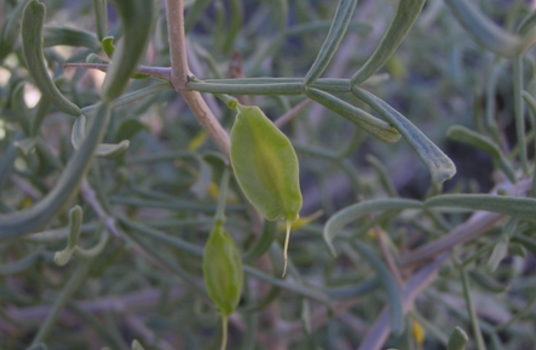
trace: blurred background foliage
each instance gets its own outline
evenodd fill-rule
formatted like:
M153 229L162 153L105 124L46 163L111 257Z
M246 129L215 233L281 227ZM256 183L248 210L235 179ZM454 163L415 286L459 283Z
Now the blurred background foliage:
M507 180L488 153L447 138L447 129L456 124L481 132L494 141L521 177L515 120L512 64L477 45L440 0L428 0L413 29L379 73L363 85L413 122L454 161L459 172L440 189L431 185L428 171L405 140L389 145L371 137L350 122L302 96L239 96L241 103L259 106L274 121L294 107L306 102L305 108L281 128L293 143L299 157L304 205L301 215L305 220L296 226L291 239L289 277L281 279L283 229L276 224L256 222L234 180L227 198L227 228L243 255L246 279L240 307L230 318L228 349L357 349L384 307L403 309L398 289L384 285L385 259L392 255L402 283L412 276L412 270L398 262L400 256L416 246L439 238L467 220L468 212L391 211L375 216L367 215L342 232L336 259L331 255L322 237L325 221L342 208L364 200L397 197L420 200L437 193L486 193ZM65 249L71 228L67 209L39 233L0 243L0 349L26 349L30 344L42 341L51 349L130 349L131 340L138 339L146 349L215 349L219 347L219 319L203 287L201 253L212 226L224 161L180 96L164 84L160 91L113 110L112 119L105 138L109 144L130 140L128 151L110 159L97 158L69 208L78 205L84 210L78 247L102 247L88 256L76 253L64 267L54 264L54 254ZM430 287L419 291L413 307L405 307L403 332L389 337L385 346L403 349L445 349L451 331L459 325L471 338L467 349L533 349L536 342L534 227L529 221L504 221L486 228L485 235L456 247L453 257L442 264ZM308 0L277 0L185 1L190 70L199 79L270 77L304 78L323 44L336 8L336 2ZM7 0L2 2L3 18L0 78L0 213L5 215L31 207L51 189L73 151L70 131L75 118L61 112L41 97L26 69L18 34L11 43L6 35L21 17L20 2ZM348 79L369 58L392 20L397 4L392 0L359 1L347 33L323 77ZM45 52L47 65L61 91L80 107L97 104L104 73L96 70L64 67L65 63L84 62L92 52L107 60L96 35L87 44L68 46L64 38L51 37ZM94 1L47 0L46 26L70 27L96 34ZM474 1L486 16L511 33L535 5L527 1ZM143 65L170 67L164 4L157 1L152 36ZM235 114L208 93L203 96L226 130L230 130ZM524 89L534 95L534 58L531 50L524 54ZM31 140L22 136L24 120L38 115L47 116ZM113 6L108 6L108 34L120 38L119 25ZM157 79L138 79L131 82L129 93L161 83ZM370 112L370 108L348 92L335 95ZM526 146L532 163L534 129L529 129ZM495 122L497 133L489 129L488 120ZM434 262L420 261L425 268Z

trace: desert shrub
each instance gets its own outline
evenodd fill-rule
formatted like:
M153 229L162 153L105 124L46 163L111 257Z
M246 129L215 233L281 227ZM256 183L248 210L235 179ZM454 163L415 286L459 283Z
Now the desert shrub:
M536 201L534 195L535 68L531 48L536 38L536 13L523 1L486 3L460 0L338 1L198 1L96 0L92 2L11 0L1 3L0 70L0 349L245 349L465 349L531 349L535 343L534 275Z

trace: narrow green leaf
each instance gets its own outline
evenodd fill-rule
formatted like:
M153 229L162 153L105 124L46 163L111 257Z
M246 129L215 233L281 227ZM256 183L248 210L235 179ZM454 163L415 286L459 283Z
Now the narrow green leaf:
M447 350L465 350L465 347L468 341L468 337L466 333L460 328L459 327L455 327L451 334L450 334L448 343Z
M91 164L92 157L106 130L109 121L110 113L110 109L109 104L101 104L98 108L93 118L89 131L80 148L70 160L55 186L41 201L29 209L11 214L0 216L0 242L32 233L42 228L59 213L67 201L75 194L79 183Z
M357 220L365 215L378 211L394 210L417 209L422 207L422 202L413 200L398 198L394 198L390 199L381 199L371 200L355 204L345 208L334 214L327 222L323 231L323 237L331 252L335 257L336 253L332 242L337 234L347 225L352 222Z
M17 157L17 152L13 141L9 146L5 152L3 151L2 157L0 159L0 193L2 195L3 189L10 177L11 172L15 161ZM23 135L21 131L18 136Z
M532 112L536 113L536 100L529 92L525 91L523 91L522 94L522 96L532 111Z
M172 89L170 82L166 81L165 82L161 82L145 88L128 93L112 101L112 107L113 109L125 106L133 102L138 101L143 98L149 96L165 90ZM87 106L82 109L83 114L86 115L96 109L100 104L94 104L96 105Z
M22 14L29 0L20 0L17 4L4 23L1 34L0 39L0 62L2 62L8 54L10 54L13 50L15 43L20 32Z
M28 70L35 83L43 95L47 97L57 108L66 113L76 116L81 114L80 108L68 100L58 89L48 74L43 53L43 26L45 18L46 8L44 4L40 3L36 0L32 0L27 5L24 11L22 23L22 37L23 51Z
M515 234L512 238L512 242L515 242L520 244L525 248L535 257L536 257L536 240L532 239L520 234Z
M119 142L122 140L127 140L132 139L136 135L141 132L148 129L147 125L141 122L138 119L130 118L121 121L114 134L113 139Z
M383 285L388 296L390 319L390 324L392 332L396 335L400 335L404 330L404 314L402 306L402 300L400 291L393 277L387 268L380 259L376 256L374 252L364 245L354 240L354 246L359 252L362 255L367 259L376 272L378 277Z
M345 34L355 9L358 0L339 0L339 2L327 36L313 64L304 78L304 84L307 86L311 85L324 71L337 51L338 48Z
M471 146L486 152L501 169L512 183L517 182L515 173L509 161L502 153L498 145L488 138L480 134L465 127L456 125L451 127L447 132L447 136L451 139Z
M330 287L324 289L327 295L332 299L339 300L344 299L355 298L370 293L380 287L380 283L379 278L375 277L365 281L358 284L349 286Z
M504 225L502 229L502 233L499 240L495 245L486 265L486 272L491 273L495 271L499 265L502 260L507 257L510 239L515 233L517 229L518 220L510 218Z
M276 221L270 221L266 220L264 224L263 231L261 235L250 249L244 253L242 259L246 264L250 264L254 262L264 254L270 247L277 237L277 230L278 226Z
M484 350L486 349L480 325L480 322L474 306L473 298L470 292L470 285L467 272L464 268L460 268L460 278L462 283L463 293L466 305L467 311L469 315L471 327L472 329L476 344L478 350ZM449 341L449 347L450 345L450 339Z
M279 278L275 278L264 273L250 266L244 265L244 272L249 275L264 281L272 285L296 294L302 296L315 300L321 303L329 305L331 301L329 297L323 292L312 286L299 283L290 283L283 280Z
M123 140L116 144L111 144L103 143L99 145L95 153L96 156L104 158L114 158L124 153L129 148L130 144L130 140Z
M477 270L469 270L469 275L472 279L475 282L481 287L490 292L495 293L503 293L508 290L509 286L501 284L482 272Z
M351 91L356 97L368 104L394 126L417 153L430 172L434 183L441 183L451 178L456 172L456 168L453 162L430 140L412 123L397 111L385 102L374 95L364 90L354 86Z
M353 106L346 102L328 93L312 88L305 89L306 96L319 103L350 121L375 137L385 142L395 142L399 140L401 135L394 127L383 121L358 108Z
M509 216L523 220L532 221L536 221L536 199L506 196L482 194L454 194L450 195L440 195L432 197L424 202L426 208L441 207L463 208L472 211L477 211L479 210L493 212Z
M69 223L68 227L69 231L68 240L67 246L61 251L56 252L54 256L54 261L58 266L62 266L66 265L69 261L78 242L80 235L80 231L83 219L83 212L80 206L76 206L70 210L69 215Z
M105 36L107 35L108 27L107 23L108 19L107 12L107 0L93 0L93 5L95 13L95 19L97 35L99 41L102 41Z
M151 27L153 19L153 8L154 6L152 1L140 0L122 1L116 0L114 3L121 19L121 24L123 32L123 38L113 55L112 63L110 66L103 84L102 95L104 101L111 101L117 98L123 94L128 84L130 77L137 67L145 52L151 33Z
M230 53L233 49L235 45L236 38L240 32L240 31L243 26L244 9L243 8L242 0L230 0L230 16L227 22L227 27L228 29L225 38L223 46L223 52L226 54Z
M385 190L390 197L397 197L399 196L396 188L389 174L387 169L384 165L379 159L374 156L370 154L366 156L366 162L374 168L378 175L380 181Z
M196 0L186 14L184 22L185 32L189 33L194 26L196 25L200 18L203 13L212 0Z
M13 90L11 99L12 109L15 117L24 131L24 132L28 137L30 134L30 126L31 114L24 100L24 89L25 83L23 82L18 83Z
M508 248L508 254L512 255L513 256L518 256L524 259L527 257L527 250L522 244L518 243L510 243L509 247Z
M228 79L222 78L224 79L207 79L200 82L211 84L223 84L228 85L226 84L239 85L255 85L276 84L291 83L302 84L303 79L299 78L285 78L263 77L256 78L246 78Z
M287 26L288 15L289 11L289 7L288 0L278 0L271 3L275 6L273 6L273 15L275 20L279 21L279 27L280 31L284 32Z
M59 26L45 26L43 35L44 35L43 47L50 47L60 45L79 47L86 47L92 49L97 49L100 47L100 43L95 34L81 29Z
M522 55L518 55L512 59L513 67L512 78L514 113L514 117L516 129L517 145L518 143L521 166L525 175L528 175L529 171L525 125L525 108L523 101L522 93L524 84L523 81L523 60Z
M130 140L123 140L117 144L111 144L103 143L98 145L95 155L100 157L107 158L112 158L117 156L125 152L129 148L130 144ZM86 117L82 113L75 121L73 125L71 136L71 141L73 146L75 150L78 150L83 142L86 136Z
M247 305L243 308L239 308L239 312L244 313L256 313L264 309L273 302L280 296L281 292L281 288L277 287L271 287L269 291L265 295L262 299L253 304Z
M73 255L79 259L88 260L92 259L96 257L102 253L106 247L110 236L107 230L103 229L100 229L101 234L100 235L99 240L93 247L89 248L82 248L79 246L74 247Z
M296 36L311 33L309 32L328 31L332 23L331 19L323 21L321 20L319 21L309 22L305 23L295 24L285 30L285 35L290 36ZM367 23L352 22L348 25L347 32L354 32L360 34L367 34L372 30L373 26Z
M117 219L126 227L130 230L134 230L143 234L148 237L153 241L158 241L168 246L172 246L185 252L197 256L202 256L203 252L201 247L188 242L180 238L176 237L170 235L153 228L148 227L142 224L133 222L128 219L124 217L119 216Z
M527 34L532 29L533 29L536 24L536 10L533 10L533 11L526 15L526 16L521 22L518 27L517 32L518 34L523 36Z
M417 19L426 0L400 0L397 9L395 16L377 48L371 56L366 62L353 76L351 80L353 85L358 85L364 82L378 71L389 59L398 47L410 30Z
M33 340L32 344L37 344L45 341L45 340L49 335L60 313L76 291L80 288L88 276L91 267L91 263L84 262L78 266L76 270L72 272L72 274L60 293L55 297L53 305L45 320L40 325L40 327Z
M452 139L459 142L472 146L483 151L489 155L495 160L499 160L502 156L501 152L498 146L492 141L483 135L482 135L463 126L456 125L449 128L447 132L447 136Z
M301 81L284 83L262 84L264 83L256 84L255 83L249 84L215 83L210 83L192 80L187 83L187 88L193 90L201 92L206 92L214 94L245 95L299 95L303 93L303 85Z
M23 271L34 265L41 257L44 249L41 245L37 249L27 256L15 262L10 263L5 265L0 265L0 275L10 275L18 273Z
M38 135L41 126L46 116L48 115L51 105L50 101L46 97L42 96L34 110L33 116L31 120L30 127L30 135L34 137Z
M469 1L465 0L445 0L445 2L461 25L467 30L477 43L496 54L506 58L510 58L515 56L521 52L524 48L524 43L519 37L509 34L489 19Z
M496 243L494 247L486 265L486 272L490 273L494 272L500 263L508 254L508 241L501 240Z

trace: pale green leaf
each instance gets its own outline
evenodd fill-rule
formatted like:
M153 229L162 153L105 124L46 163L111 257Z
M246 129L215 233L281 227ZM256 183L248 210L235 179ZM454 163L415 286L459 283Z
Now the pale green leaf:
M324 71L337 51L338 48L345 34L353 14L358 0L339 0L339 2L327 36L313 64L304 79L304 84L307 86L315 82Z
M421 131L412 123L397 111L381 99L366 91L354 86L352 90L355 96L371 106L375 110L393 125L414 149L430 172L434 183L441 183L451 178L456 172L456 168L451 159L447 156Z
M364 82L378 71L389 59L396 50L408 33L417 19L426 0L400 0L398 5L396 14L380 43L372 55L366 62L353 76L351 80L353 85L358 85Z
M76 116L81 114L80 108L66 98L58 89L49 75L46 67L44 63L45 61L43 51L43 28L46 12L46 6L36 0L32 0L27 5L24 11L21 30L23 51L28 70L35 83L43 95L47 97L57 108L66 113Z
M308 88L305 92L308 97L345 118L355 124L375 137L385 142L395 142L399 140L401 136L399 132L391 125L348 103L328 93L312 88Z
M523 220L532 221L536 221L536 199L528 198L506 196L483 194L453 194L451 195L439 195L431 198L425 201L425 207L430 208L436 207L453 208L459 209L460 208L467 209L471 211L487 211L510 216Z
M497 25L490 19L485 16L471 1L465 0L444 0L458 21L469 33L474 39L478 43L487 49L503 57L511 58L519 54L524 49L524 42L518 37L508 33Z
M365 215L380 211L394 210L417 209L422 207L422 202L414 200L397 198L390 199L381 199L371 200L355 204L345 208L334 214L327 222L323 231L323 237L330 250L333 255L336 255L335 249L333 245L333 241L336 235L348 224L359 219Z

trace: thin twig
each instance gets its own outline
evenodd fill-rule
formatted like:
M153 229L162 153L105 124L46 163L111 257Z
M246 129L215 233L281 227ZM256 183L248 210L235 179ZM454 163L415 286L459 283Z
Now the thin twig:
M356 326L354 330L362 332L365 328L365 322L356 318L356 316L348 312L353 308L363 302L364 298L363 297L359 297L335 303L330 309L320 304L311 317L312 323L311 328L312 332L320 329L326 326L326 324L338 318L343 318L350 315L354 318L350 321ZM300 339L306 335L301 321L281 326L279 330L285 334L284 337L289 341Z
M115 219L107 214L98 200L96 195L94 191L89 184L86 178L84 178L81 183L80 190L82 197L92 208L97 214L100 218L105 220L105 226L108 230L111 233L117 238L121 238L121 235L117 228L115 224Z
M378 226L374 226L374 230L380 246L383 255L389 269L399 288L402 288L404 283L400 272L396 264L393 256L387 245L386 240L382 231Z
M427 288L436 278L439 267L450 257L450 253L445 253L433 262L416 273L408 282L403 289L402 294L402 307L405 314L411 309L415 300L425 288ZM369 330L365 338L361 344L358 350L379 350L387 339L390 333L389 314L387 307L385 307L373 326Z
M313 102L312 100L308 99L306 99L292 108L283 115L273 122L278 128L280 128L291 120Z
M31 184L22 178L18 176L13 174L12 176L11 174L11 179L16 186L24 193L33 200L38 200L42 198L42 194Z
M152 288L123 295L119 297L112 296L104 297L94 300L88 300L74 301L79 308L87 312L99 314L107 312L118 313L127 313L140 312L152 308L161 301L162 293L162 289ZM6 313L12 320L22 323L40 321L46 318L52 308L52 305L45 305L26 307L14 307L10 305L6 307ZM184 295L184 289L180 288L174 288L169 291L168 299L171 303ZM72 320L74 316L72 312L67 309L62 310L59 316L59 320ZM0 319L0 329L4 329L10 324L6 321Z
M400 262L402 267L407 268L418 265L437 256L443 252L451 249L456 245L465 243L473 240L477 238L483 233L505 217L499 214L480 211L474 213L467 221L457 227L448 234L406 253L400 257ZM509 195L516 196L526 196L526 192L530 189L531 183L531 179L524 179L515 184L506 184L500 187L506 190Z

